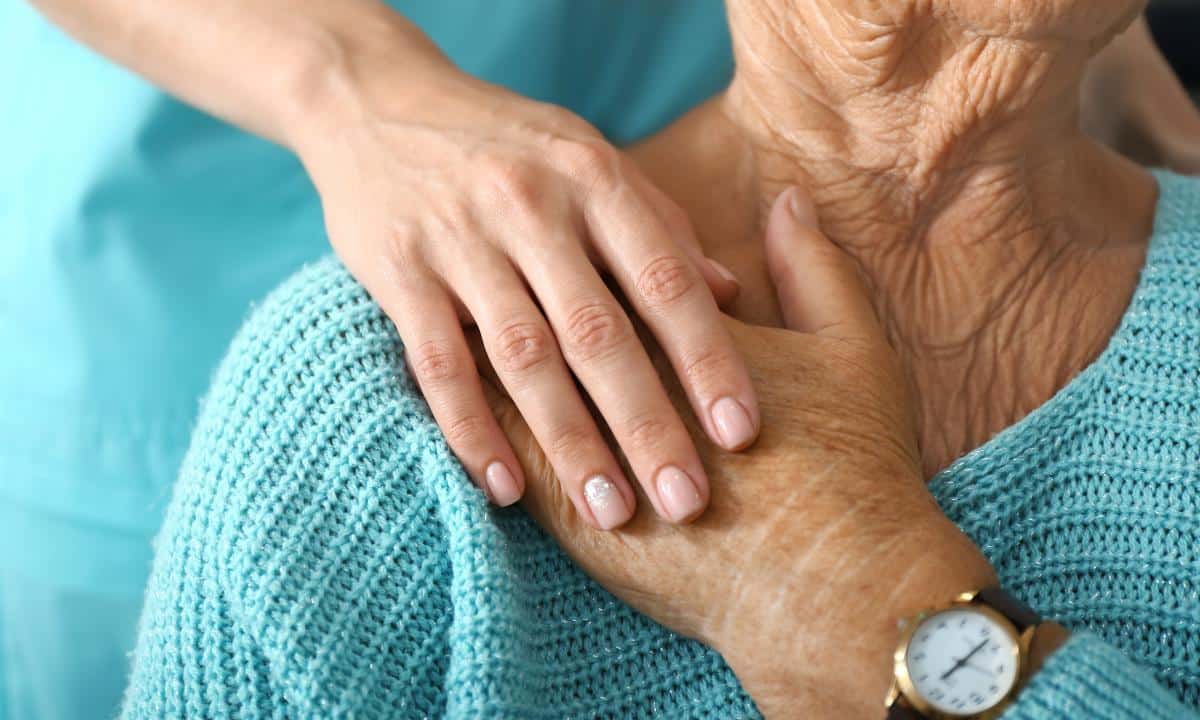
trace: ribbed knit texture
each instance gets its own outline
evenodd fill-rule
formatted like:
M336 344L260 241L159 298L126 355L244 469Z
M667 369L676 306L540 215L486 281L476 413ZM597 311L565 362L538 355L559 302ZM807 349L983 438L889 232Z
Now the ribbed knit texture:
M519 509L492 510L458 467L403 366L401 346L389 322L335 259L306 268L272 295L247 323L215 378L159 538L124 713L127 718L493 717L538 718L612 717L755 718L757 712L719 656L636 613L587 579ZM1056 654L1005 716L1011 718L1185 718L1200 701L1200 184L1161 174L1162 195L1150 255L1131 308L1103 356L1047 404L941 474L930 486L948 514L981 545L1009 589L1043 613L1081 632Z

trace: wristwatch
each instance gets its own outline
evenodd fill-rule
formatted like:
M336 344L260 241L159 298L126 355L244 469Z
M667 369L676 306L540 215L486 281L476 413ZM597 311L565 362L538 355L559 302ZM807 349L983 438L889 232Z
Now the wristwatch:
M902 634L894 655L894 681L885 701L889 720L989 720L998 716L1017 693L1026 673L1030 646L1041 618L1032 610L997 587L959 595L947 607L922 613L901 623Z

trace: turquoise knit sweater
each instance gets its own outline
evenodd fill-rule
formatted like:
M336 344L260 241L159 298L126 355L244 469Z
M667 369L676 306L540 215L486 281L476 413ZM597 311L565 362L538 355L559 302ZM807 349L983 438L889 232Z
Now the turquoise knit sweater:
M206 401L160 537L124 709L126 718L494 717L533 718L627 717L734 718L758 715L720 656L638 614L593 583L518 509L494 510L464 477L402 365L401 347L389 321L332 258L301 271L257 309L231 348ZM1186 718L1200 702L1200 183L1161 174L1162 195L1149 257L1131 307L1105 353L1046 405L936 477L931 488L947 513L984 549L1009 590L1076 631L1020 696L1005 718Z

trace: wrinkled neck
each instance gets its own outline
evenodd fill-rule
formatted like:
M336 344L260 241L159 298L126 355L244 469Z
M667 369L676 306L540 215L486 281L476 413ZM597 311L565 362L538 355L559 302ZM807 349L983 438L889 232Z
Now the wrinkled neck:
M822 230L858 260L881 318L917 390L923 451L930 474L1043 403L1102 350L1129 302L1152 224L1156 190L1152 176L1088 139L1078 129L1078 85L1096 36L992 34L937 16L927 6L945 7L974 1L823 3L800 0L740 0L729 8L739 68L728 91L637 149L638 162L690 214L706 252L735 270L744 285L733 314L754 323L779 322L761 248L763 222L774 199L787 185L805 185L817 203ZM1020 0L979 0L981 7ZM771 10L791 2L792 13Z
M1081 149L1089 147L1078 129L1078 86L1096 41L1090 37L1059 36L1013 37L980 32L977 27L934 12L945 3L828 3L751 0L731 5L730 16L737 56L736 77L721 103L722 112L753 148L765 200L788 184L801 183L813 191L828 229L846 239L867 229L890 236L925 237L954 205L1004 206L1000 214L1037 209L1024 202L1062 184Z

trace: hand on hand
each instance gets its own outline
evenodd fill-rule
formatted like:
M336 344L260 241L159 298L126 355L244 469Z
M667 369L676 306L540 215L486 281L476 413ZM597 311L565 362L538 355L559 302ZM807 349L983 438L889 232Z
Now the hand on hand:
M1134 25L1094 58L1085 77L1082 102L1083 125L1090 135L1137 161L1149 165L1160 165L1185 174L1200 174L1200 112L1157 47L1144 18L1139 18Z
M514 503L523 493L522 469L488 407L461 325L476 323L491 362L583 521L606 530L626 523L634 511L637 497L576 386L575 377L609 428L653 508L672 522L687 522L702 512L710 496L706 472L677 409L673 406L629 318L600 275L610 273L663 350L708 438L733 451L750 445L759 431L759 410L750 379L714 300L730 301L738 291L733 275L701 255L685 214L583 120L562 109L530 101L448 69L429 81L414 76L393 78L396 83L429 83L422 93L397 94L395 85L356 92L357 104L297 148L321 194L331 241L344 263L397 325L412 370L447 440L473 479L500 505Z
M693 426L713 486L711 508L691 526L673 527L643 510L619 534L595 533L582 526L532 435L509 401L493 391L491 400L527 471L526 507L572 557L602 585L633 606L680 633L703 640L721 652L766 716L840 717L879 717L890 678L891 655L898 637L895 621L994 581L992 570L977 548L945 518L925 488L918 458L914 413L905 378L877 320L854 263L815 228L815 212L805 195L794 189L783 194L773 210L767 235L768 259L789 330L753 327L728 319L727 324L761 393L764 424L759 442L745 454L728 454L703 441Z

